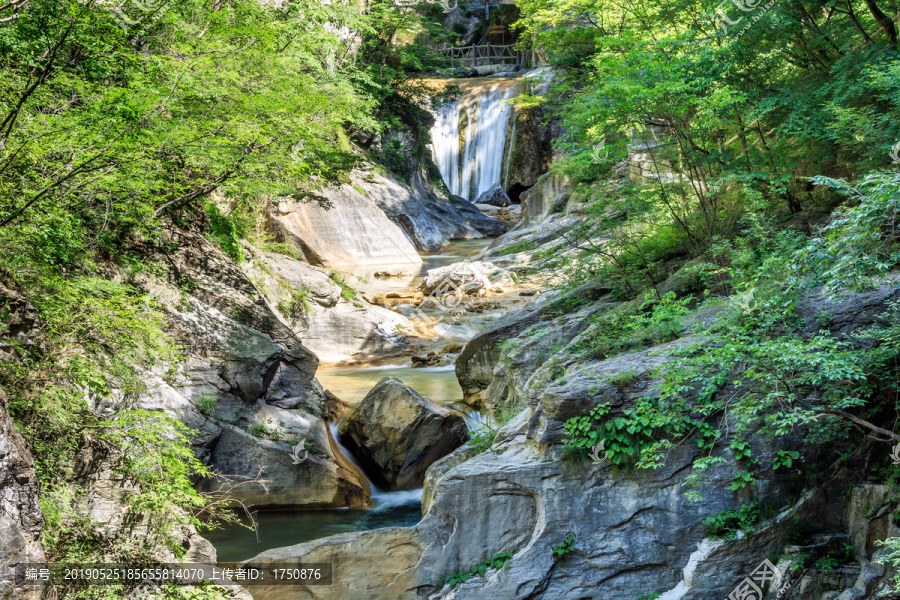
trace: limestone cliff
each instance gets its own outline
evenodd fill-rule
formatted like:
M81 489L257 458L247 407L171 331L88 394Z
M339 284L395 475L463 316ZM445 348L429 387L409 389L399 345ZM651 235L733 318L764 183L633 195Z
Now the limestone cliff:
M600 280L569 292L544 294L524 309L490 323L462 350L456 370L465 392L517 412L500 430L489 450L480 453L469 444L431 466L426 474L422 520L417 525L341 535L261 553L253 562L332 562L336 585L287 591L274 587L251 589L256 595L274 600L302 597L319 600L408 599L456 600L492 598L512 600L657 597L663 600L706 600L725 597L766 560L779 555L782 576L765 597L792 600L873 599L889 588L890 572L876 562L884 554L877 542L900 532L892 521L899 502L860 475L876 450L870 440L859 448L847 448L848 469L829 463L803 481L794 471L772 468L777 450L766 435L746 434L755 462L753 488L740 489L732 485L741 469L728 446L735 436L736 417L725 416L721 439L708 457L719 460L704 472L699 488L700 503L687 496L695 460L705 453L692 437L671 449L659 469L619 469L601 455L596 461L573 461L565 456L565 422L602 404L610 407L612 418L626 414L643 398L658 396L658 368L671 362L674 352L698 340L691 327L707 328L721 317L717 307L692 313L674 340L623 350L601 359L573 350L592 330L593 317L637 308L612 296ZM547 180L535 190L527 220L478 258L514 267L530 260L540 261L547 251L566 252L562 233L578 219L581 208L564 183ZM814 288L799 299L795 312L809 333L825 330L844 336L875 325L894 299L900 274L892 275L871 291L831 297ZM706 519L753 503L774 508L754 529L722 538L710 535ZM796 451L804 465L823 460L823 448L789 433L780 442ZM682 295L691 283L677 267L658 289ZM504 566L448 583L454 574L465 573L499 555ZM852 547L844 566L834 570L815 559ZM553 553L569 539L572 547L563 560Z
M33 466L33 459L24 440L16 428L7 408L9 399L0 387L0 600L32 600L55 597L52 589L41 584L26 586L17 584L14 565L21 563L41 563L47 561L39 542L44 521L38 501L40 488ZM0 361L19 362L24 354L39 345L37 313L34 307L19 294L0 284L0 303L5 308L0 328Z

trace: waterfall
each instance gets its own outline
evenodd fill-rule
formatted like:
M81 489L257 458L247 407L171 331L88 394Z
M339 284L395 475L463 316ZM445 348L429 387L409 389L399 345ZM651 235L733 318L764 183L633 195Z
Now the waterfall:
M493 185L501 182L507 129L512 109L506 101L514 96L514 88L494 85L489 88L472 89L462 98L444 105L437 115L432 131L434 157L449 191L454 194L473 201Z
M438 166L447 188L451 193L459 195L459 174L457 165L459 161L459 116L461 100L447 102L436 116L435 123L431 131L435 161Z

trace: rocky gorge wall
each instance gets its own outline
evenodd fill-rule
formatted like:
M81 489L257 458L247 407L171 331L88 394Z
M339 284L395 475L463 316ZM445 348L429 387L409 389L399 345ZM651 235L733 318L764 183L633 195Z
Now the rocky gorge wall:
M285 321L308 348L323 362L338 362L350 360L363 360L368 357L389 355L406 348L405 340L396 331L410 329L409 320L399 313L371 304L361 295L351 300L344 297L342 288L327 271L278 253L263 252L246 244L245 255L249 259L240 266L265 297L271 309Z
M234 488L230 493L247 505L324 507L343 506L365 506L368 502L368 483L362 475L335 458L324 418L327 409L323 390L314 377L319 361L245 273L211 244L198 236L177 233L178 250L164 257L154 248L147 248L148 258L170 263L168 281L189 280L190 291L173 287L170 283L148 278L137 283L150 291L172 320L175 333L187 346L190 359L174 381L155 378L141 406L167 412L201 433L193 442L196 450L222 477L204 482L201 489L212 491ZM293 464L291 443L305 443L314 449L309 459L299 466Z
M0 600L35 600L44 597L41 585L24 587L17 585L12 565L23 563L44 563L46 559L39 542L43 519L38 502L38 483L33 468L32 459L23 439L16 430L6 408L7 398L0 392L0 550Z
M52 590L41 584L30 586L17 586L13 565L20 563L44 563L46 559L39 540L44 521L39 504L39 483L33 467L33 459L24 440L16 429L8 410L8 398L0 388L0 600L32 600L55 597ZM35 333L37 313L20 295L0 284L0 297L7 313L5 335L0 341L0 360L17 361L21 359L20 350L30 348L39 341Z
M185 362L145 374L146 389L133 406L173 417L197 432L191 441L194 452L218 474L198 484L203 492L226 495L246 507L293 508L366 507L370 502L369 482L354 464L342 456L326 424L334 409L314 375L321 359L334 362L388 354L404 349L406 341L396 332L411 329L405 316L346 293L348 289L331 265L404 265L419 269L419 249L439 250L451 239L468 239L503 233L507 224L487 217L467 202L435 193L424 174L412 188L390 175L354 172L354 184L326 191L335 207L328 211L313 205L276 206L272 221L282 238L299 249L306 262L244 245L245 262L237 264L190 226L171 229L159 241L135 240L132 251L153 269L131 273L111 265L103 266L106 277L146 292L166 314L169 332L184 348ZM44 560L38 539L42 522L30 456L4 409L0 417L0 456L3 460L3 514L0 523L4 544L3 565L23 560ZM125 531L138 536L144 524L135 521L125 506L129 490L115 479L115 457L86 446L78 452L72 483L86 491L76 509L113 539ZM4 333L0 356L12 361L17 345L31 345L41 338L34 308L22 304ZM192 529L184 531L185 560L215 562L215 549ZM42 589L13 590L9 572L0 573L1 598L38 597ZM97 412L114 414L120 398L98 399ZM292 454L298 444L308 456L300 464ZM3 290L7 302L15 301L15 293Z
M422 262L417 251L436 252L453 240L474 239L502 234L506 229L505 224L485 216L467 201L438 193L425 173L417 171L410 186L388 173L379 173L372 169L354 171L351 175L351 184L325 190L321 194L330 201L331 209L312 203L279 202L271 213L272 229L277 239L301 248L305 259L310 265L332 268L365 265L417 266Z

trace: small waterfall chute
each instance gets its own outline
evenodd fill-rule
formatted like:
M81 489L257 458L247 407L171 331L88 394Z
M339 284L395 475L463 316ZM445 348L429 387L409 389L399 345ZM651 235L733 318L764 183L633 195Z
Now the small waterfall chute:
M382 490L369 480L362 467L350 451L340 443L338 423L333 422L329 424L329 428L336 452L340 453L342 457L357 467L370 486L370 496L374 503L373 510L385 510L400 506L420 504L423 492L422 488L412 490L394 491L394 492Z

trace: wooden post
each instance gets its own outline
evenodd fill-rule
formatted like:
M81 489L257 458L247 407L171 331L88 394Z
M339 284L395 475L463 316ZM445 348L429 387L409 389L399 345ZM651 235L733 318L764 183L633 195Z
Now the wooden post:
M486 0L485 4L486 12L486 17L487 33L486 37L487 45L486 49L487 59L487 65L489 68L492 62L491 57L491 28L489 22L488 4L487 0Z

